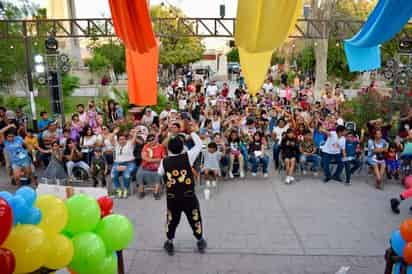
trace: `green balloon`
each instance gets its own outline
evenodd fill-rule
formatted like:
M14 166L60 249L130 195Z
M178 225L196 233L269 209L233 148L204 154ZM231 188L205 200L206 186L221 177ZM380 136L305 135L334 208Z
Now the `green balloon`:
M90 197L83 194L79 194L72 197L66 201L68 212L68 222L64 230L71 234L75 235L84 232L93 231L96 227L99 222L100 218L100 208L96 200Z
M93 273L93 270L98 268L103 262L106 256L106 251L104 243L100 237L94 233L90 232L85 232L77 235L72 239L74 248L74 255L69 267L78 273Z
M116 274L118 273L117 268L117 258L116 254L111 254L104 258L104 261L100 264L98 268L93 271L94 274Z
M106 248L108 252L124 250L129 245L133 238L133 226L129 220L125 216L119 215L109 215L101 220L96 229L95 232L101 237L105 244Z

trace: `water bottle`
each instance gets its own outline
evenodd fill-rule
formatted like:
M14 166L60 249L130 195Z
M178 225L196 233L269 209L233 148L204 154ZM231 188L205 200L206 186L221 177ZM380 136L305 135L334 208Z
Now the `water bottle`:
M335 273L338 274L348 274L348 273L350 269L350 267L348 266L343 266L338 270L339 271Z

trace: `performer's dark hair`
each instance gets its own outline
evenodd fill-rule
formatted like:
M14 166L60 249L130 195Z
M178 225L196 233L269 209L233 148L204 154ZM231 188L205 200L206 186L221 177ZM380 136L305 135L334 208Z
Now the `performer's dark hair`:
M171 153L175 154L179 154L183 151L184 147L184 144L182 138L179 136L172 136L169 141L168 144L168 149Z

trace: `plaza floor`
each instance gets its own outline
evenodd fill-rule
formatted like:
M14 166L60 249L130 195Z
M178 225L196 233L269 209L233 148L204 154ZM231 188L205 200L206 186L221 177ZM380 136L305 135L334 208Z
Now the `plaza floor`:
M402 188L398 183L387 183L383 192L374 189L371 177L356 177L352 186L348 187L338 183L323 184L319 178L303 177L296 184L286 185L282 182L278 174L273 174L265 180L261 177L222 182L216 189L212 189L211 200L205 200L202 194L202 188L198 190L204 222L204 231L209 247L206 254L201 255L195 252L195 242L186 219L182 218L175 240L176 255L170 258L163 251L165 220L165 200L156 201L149 195L142 200L132 197L126 200L115 200L115 211L129 217L135 225L135 238L129 249L125 251L125 261L127 273L185 274L194 273L200 274L213 273L274 273L278 274L335 273L342 268L350 269L345 273L356 274L365 273L383 273L385 262L383 257L391 231L397 228L402 220L407 217L409 204L405 202L402 206L400 215L391 214L388 203L391 197L397 196ZM5 189L8 183L2 181L0 188Z

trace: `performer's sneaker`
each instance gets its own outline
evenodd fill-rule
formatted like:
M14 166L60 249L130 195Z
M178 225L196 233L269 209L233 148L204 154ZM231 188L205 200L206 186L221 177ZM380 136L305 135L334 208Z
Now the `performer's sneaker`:
M172 241L167 240L164 244L164 249L168 254L169 256L173 256L174 254L174 246Z
M399 208L400 202L398 199L394 198L390 200L391 210L392 208L393 213L398 214L400 214L400 212Z
M204 253L206 248L207 248L207 243L203 238L197 241L197 246L199 253Z

